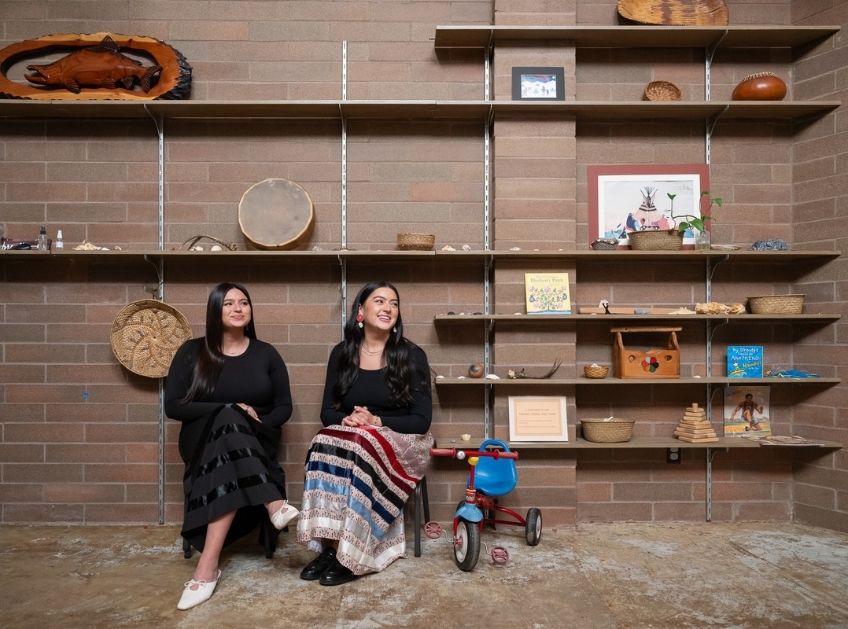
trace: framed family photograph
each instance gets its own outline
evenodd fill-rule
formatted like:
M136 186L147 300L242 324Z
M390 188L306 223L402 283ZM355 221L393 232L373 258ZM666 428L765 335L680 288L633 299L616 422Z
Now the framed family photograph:
M511 442L568 442L567 419L567 398L563 396L509 396L509 437Z
M628 234L635 231L672 229L677 225L671 214L678 216L685 215L700 217L702 191L709 190L709 166L705 164L676 164L672 165L611 165L589 166L587 172L589 195L589 243L600 238L617 240L620 247L629 245ZM684 235L683 245L692 245L695 241L695 234L688 230Z
M538 100L563 101L565 97L564 72L563 68L553 67L513 67L512 72L512 100Z

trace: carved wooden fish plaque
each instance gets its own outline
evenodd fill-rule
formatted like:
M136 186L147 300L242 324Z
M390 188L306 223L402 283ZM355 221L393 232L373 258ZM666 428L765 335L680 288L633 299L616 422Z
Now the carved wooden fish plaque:
M78 99L181 99L190 96L192 70L182 54L164 42L148 37L133 37L109 33L98 33L87 35L51 35L14 44L0 51L0 98L45 99L57 100ZM17 63L34 60L57 51L70 53L50 63L26 65L28 73L23 76L31 85L14 82L7 77L8 70ZM122 51L150 60L150 64L143 63Z

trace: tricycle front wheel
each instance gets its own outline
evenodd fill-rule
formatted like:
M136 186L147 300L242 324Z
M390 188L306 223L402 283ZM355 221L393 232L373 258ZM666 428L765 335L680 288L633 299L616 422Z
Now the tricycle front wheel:
M480 532L478 524L460 518L457 525L456 535L454 541L454 557L456 565L463 571L471 571L475 567L479 557L480 547Z
M533 546L537 545L540 541L542 533L542 518L540 509L533 507L528 510L525 525L525 531L526 541L528 545Z

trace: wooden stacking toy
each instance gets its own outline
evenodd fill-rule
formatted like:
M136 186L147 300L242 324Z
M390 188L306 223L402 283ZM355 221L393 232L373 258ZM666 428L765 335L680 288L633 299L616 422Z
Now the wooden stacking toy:
M674 431L674 435L680 440L691 443L700 443L715 442L719 440L715 432L707 418L704 409L699 407L698 403L694 403L686 408L683 417Z

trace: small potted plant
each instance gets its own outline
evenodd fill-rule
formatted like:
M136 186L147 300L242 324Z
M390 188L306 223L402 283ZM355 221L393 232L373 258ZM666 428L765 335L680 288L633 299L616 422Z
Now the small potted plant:
M673 208L674 200L677 194L671 193L666 193L671 202L670 211L670 216L675 221L677 230L683 235L689 229L694 231L696 242L696 248L701 249L710 247L710 235L705 222L712 220L710 212L714 206L722 207L722 199L711 195L709 191L701 191L701 206L703 207L705 199L708 203L706 209L702 211L700 217L688 214L675 215Z

